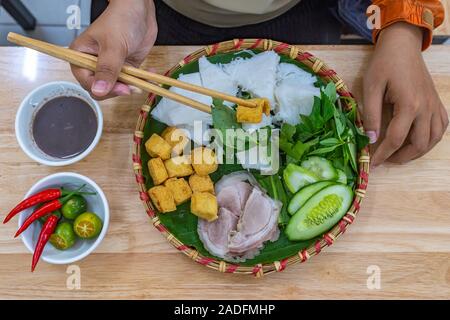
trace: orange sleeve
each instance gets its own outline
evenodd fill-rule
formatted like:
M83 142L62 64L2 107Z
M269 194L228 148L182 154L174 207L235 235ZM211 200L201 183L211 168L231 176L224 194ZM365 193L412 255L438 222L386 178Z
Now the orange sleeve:
M422 49L424 50L430 46L432 41L433 33L434 28L442 24L444 17L444 9L440 1L441 0L372 0L373 4L379 6L381 10L381 28L373 30L373 38L374 44L377 40L378 36L382 29L387 27L396 22L402 21L419 26L425 29L423 44Z

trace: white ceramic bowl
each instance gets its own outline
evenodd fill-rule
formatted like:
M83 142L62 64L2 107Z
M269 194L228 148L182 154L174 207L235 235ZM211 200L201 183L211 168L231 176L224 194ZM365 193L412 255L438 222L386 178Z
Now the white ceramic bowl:
M88 204L88 211L96 213L103 222L103 227L98 237L90 240L78 239L74 246L64 251L58 250L48 243L45 248L40 259L52 264L70 264L84 258L92 252L101 242L105 236L108 228L110 219L108 202L103 192L95 182L88 178L79 174L66 172L64 173L57 173L46 177L37 182L27 193L25 197L28 197L47 188L58 187L65 187L73 189L82 185L86 184L85 190L90 190L96 193L96 195L88 195L84 196ZM28 250L33 253L41 228L41 223L35 221L26 231L22 233L21 238ZM19 217L19 228L28 216L33 212L32 208L22 212Z
M21 148L30 158L42 164L50 166L65 166L79 161L85 157L95 148L101 137L103 126L103 116L99 104L90 97L89 93L78 85L70 82L59 81L48 83L35 89L27 95L21 104L16 115L15 126L16 137ZM34 141L32 134L32 123L38 109L48 100L60 96L75 96L84 100L92 107L96 114L98 125L97 131L93 141L85 151L74 157L66 159L61 159L50 156L41 151Z

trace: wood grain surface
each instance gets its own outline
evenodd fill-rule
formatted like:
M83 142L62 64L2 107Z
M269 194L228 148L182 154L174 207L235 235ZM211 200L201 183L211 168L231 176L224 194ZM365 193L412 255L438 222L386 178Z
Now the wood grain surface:
M445 11L445 18L441 26L438 27L434 32L435 35L442 36L450 36L450 0L441 0L443 6Z
M72 171L91 177L102 187L109 201L111 210L111 223L106 238L95 252L77 264L81 272L81 289L70 290L67 286L67 267L40 263L35 273L29 273L31 255L19 239L11 239L18 225L15 218L9 225L0 225L0 299L46 298L91 299L119 298L232 299L281 299L334 298L357 299L388 298L450 298L450 134L446 134L442 142L431 152L415 162L402 166L384 165L371 173L368 192L360 213L353 225L334 245L302 265L293 266L282 272L258 279L252 277L218 273L196 264L178 252L153 228L139 200L131 163L132 137L140 106L146 97L142 94L101 102L105 120L102 139L93 153L77 164L63 168L52 168L39 165L28 158L17 145L14 132L14 117L21 100L34 88L47 82L61 80L75 81L67 64L21 48L0 48L0 208L4 212L11 208L38 179L55 172ZM365 68L372 51L371 46L309 46L303 48L323 59L339 73L357 97L361 98L361 85ZM434 46L424 54L438 91L446 107L450 110L450 46ZM156 47L144 65L162 73L197 47ZM366 285L372 269L380 271L381 286L378 290Z

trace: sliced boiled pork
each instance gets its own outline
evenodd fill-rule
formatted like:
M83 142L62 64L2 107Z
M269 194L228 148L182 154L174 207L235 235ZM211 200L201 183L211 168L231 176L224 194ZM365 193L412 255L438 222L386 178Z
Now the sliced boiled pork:
M198 225L198 234L206 249L212 254L229 261L237 262L252 258L257 255L266 241L275 241L279 238L278 217L281 207L281 202L271 199L257 184L253 177L245 171L224 176L216 185L216 191L219 208L218 219L212 222L200 219Z
M228 252L228 246L229 236L230 232L236 228L238 221L238 217L232 212L225 208L220 208L218 214L218 218L212 222L208 222L207 220L199 219L198 228L198 233L200 238L203 243L205 248L212 254L223 259Z

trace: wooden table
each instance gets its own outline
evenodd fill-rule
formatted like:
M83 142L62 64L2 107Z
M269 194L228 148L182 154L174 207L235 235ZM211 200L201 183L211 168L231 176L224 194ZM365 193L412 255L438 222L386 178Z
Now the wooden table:
M229 299L267 299L343 298L354 299L391 298L450 298L450 137L449 133L433 151L421 159L404 166L385 165L379 168L371 174L368 192L357 220L334 245L302 265L293 266L282 272L259 279L249 276L221 274L194 263L171 247L152 226L138 198L131 162L131 149L132 135L140 106L144 100L144 94L102 102L105 121L102 140L93 153L80 163L66 168L50 168L36 164L23 153L17 144L14 133L14 117L20 102L30 90L49 81L64 80L74 81L67 64L22 48L0 48L0 111L0 195L2 214L20 200L29 187L42 177L58 171L74 171L91 177L103 188L109 200L112 216L109 230L105 239L96 252L77 264L81 272L81 290L67 289L67 266L51 265L41 262L34 274L29 271L31 256L19 239L12 239L16 226L16 219L10 224L0 226L0 298L153 298L202 299L220 298ZM361 97L361 82L372 48L360 46L311 46L305 48L332 65L349 85L357 97ZM450 47L436 46L425 52L426 60L444 104L450 109ZM161 73L197 47L160 47L154 49L146 64ZM367 285L369 274L379 269L381 277L381 289L369 289Z
M434 35L441 36L450 36L450 0L441 0L441 2L444 8L445 12L445 18L441 26L440 26L434 31Z

